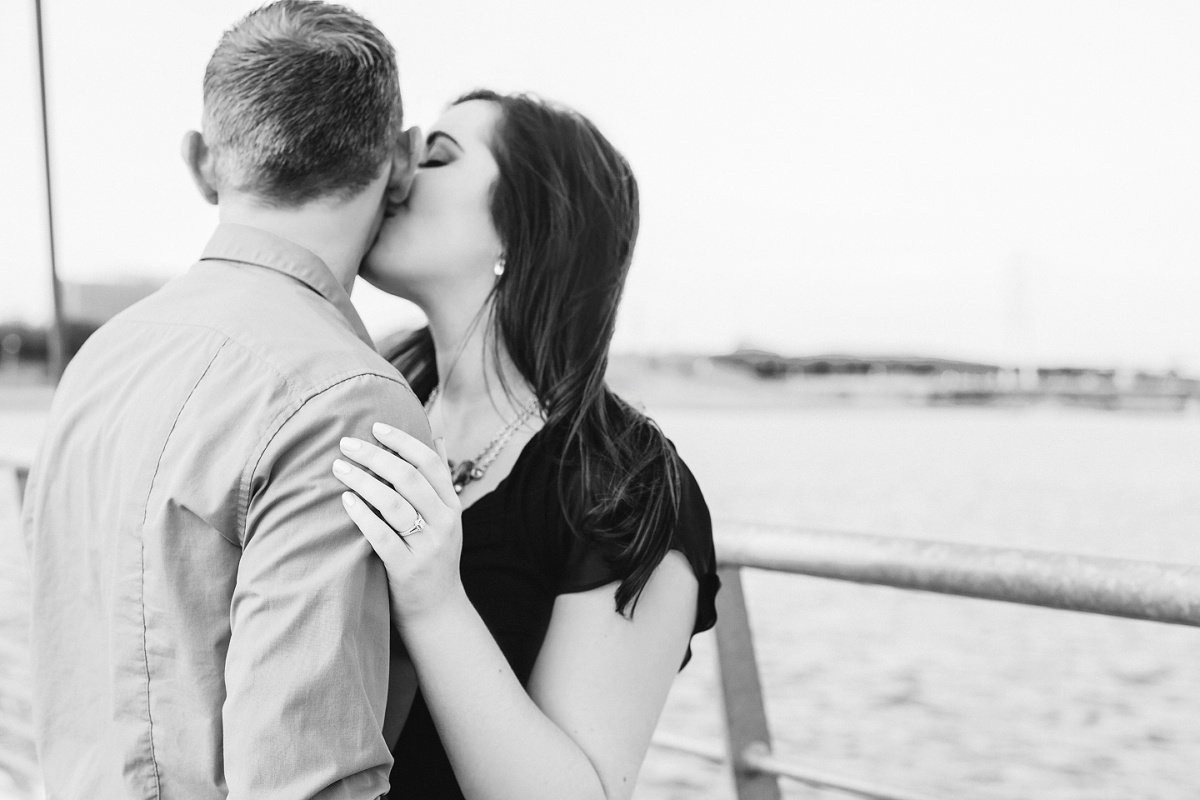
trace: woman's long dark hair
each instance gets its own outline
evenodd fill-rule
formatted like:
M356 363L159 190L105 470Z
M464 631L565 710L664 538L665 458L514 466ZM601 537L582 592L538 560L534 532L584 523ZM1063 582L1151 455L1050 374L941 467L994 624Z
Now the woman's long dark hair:
M491 196L491 216L504 248L505 270L493 289L488 331L497 360L502 347L536 394L546 415L546 424L563 444L558 492L572 532L599 548L621 579L615 598L618 612L631 611L648 579L668 551L678 516L680 491L679 464L673 449L655 423L614 394L605 383L609 345L639 226L639 192L629 164L591 122L578 113L524 94L504 95L482 90L460 97L455 104L476 100L496 103L502 112L490 146L500 171ZM427 327L405 339L391 358L421 397L428 396L437 380L432 338Z

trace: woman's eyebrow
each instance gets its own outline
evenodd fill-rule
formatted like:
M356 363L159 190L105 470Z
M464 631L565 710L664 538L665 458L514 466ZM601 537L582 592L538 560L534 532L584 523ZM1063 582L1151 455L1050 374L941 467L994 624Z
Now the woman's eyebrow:
M444 138L450 141L461 150L463 149L460 143L449 134L443 131L434 131L427 136L426 147L432 147L438 138Z

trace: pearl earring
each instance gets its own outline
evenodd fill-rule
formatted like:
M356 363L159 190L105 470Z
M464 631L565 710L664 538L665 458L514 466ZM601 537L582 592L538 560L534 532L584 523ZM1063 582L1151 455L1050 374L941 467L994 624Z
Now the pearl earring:
M493 271L497 278L503 275L506 265L503 255L496 260Z

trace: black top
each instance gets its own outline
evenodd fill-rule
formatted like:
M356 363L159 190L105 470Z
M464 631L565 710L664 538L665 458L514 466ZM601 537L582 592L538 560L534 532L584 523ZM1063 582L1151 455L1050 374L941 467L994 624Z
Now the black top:
M621 579L597 550L570 530L557 495L560 448L555 447L556 436L543 428L528 441L509 474L490 492L480 497L464 511L461 574L465 591L522 684L526 685L548 628L556 596L593 589ZM419 691L396 747L391 780L393 796L426 800L459 800L462 795L422 695ZM700 583L694 633L710 629L716 621L715 598L718 587L710 514L694 477L681 461L681 503L671 546L686 555Z

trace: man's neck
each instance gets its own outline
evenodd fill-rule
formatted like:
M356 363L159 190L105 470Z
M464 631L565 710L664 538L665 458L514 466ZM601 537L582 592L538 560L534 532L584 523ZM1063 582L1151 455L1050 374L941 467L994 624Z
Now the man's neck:
M223 197L219 205L219 217L222 222L240 224L264 230L308 249L323 261L338 281L349 294L364 256L377 234L382 210L375 193L367 191L348 201L316 200L299 207L277 208L266 206L244 196Z

